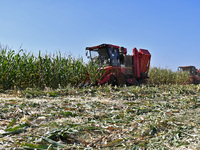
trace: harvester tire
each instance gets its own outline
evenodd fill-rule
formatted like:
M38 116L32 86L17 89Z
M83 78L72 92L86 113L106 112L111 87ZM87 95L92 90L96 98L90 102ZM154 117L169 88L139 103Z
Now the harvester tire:
M121 74L122 78L124 81L124 83L122 83L128 85L128 83L125 75L123 74Z
M112 75L111 75L109 81L108 82L109 86L111 84L113 86L118 85L118 83L117 78Z

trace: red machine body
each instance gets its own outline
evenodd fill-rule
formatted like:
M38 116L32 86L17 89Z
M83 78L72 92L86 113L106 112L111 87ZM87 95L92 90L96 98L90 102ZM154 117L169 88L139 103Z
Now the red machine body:
M194 66L180 66L179 68L178 66L178 71L187 71L189 73L190 77L190 83L195 84L200 84L200 68L199 70L195 68L197 67Z
M151 55L148 50L143 49L139 49L139 51L135 48L133 48L133 54L131 55L127 55L127 50L126 48L110 44L101 44L101 45L89 47L86 47L86 50L89 51L89 59L90 57L93 62L94 59L98 60L99 65L99 69L103 69L105 72L102 76L98 83L100 85L107 83L115 85L120 85L124 84L131 85L142 83L145 83L147 78L148 78L148 71L149 71ZM91 54L95 51L96 55Z

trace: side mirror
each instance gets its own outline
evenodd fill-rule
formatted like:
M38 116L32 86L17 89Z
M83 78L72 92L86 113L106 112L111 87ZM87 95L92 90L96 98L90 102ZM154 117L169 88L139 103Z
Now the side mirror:
M88 51L86 51L86 55L88 59L91 57L88 55Z

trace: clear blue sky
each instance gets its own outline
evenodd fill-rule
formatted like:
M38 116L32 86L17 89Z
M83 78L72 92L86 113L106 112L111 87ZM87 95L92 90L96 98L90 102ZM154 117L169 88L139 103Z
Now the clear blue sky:
M43 53L54 53L59 51L64 55L72 54L75 57L83 56L85 60L85 47L106 43L127 47L130 55L133 47L148 49L152 55L151 66L156 67L168 68L176 70L179 65L194 65L200 69L200 0L0 0L0 44L7 45L14 50L18 51L21 45L28 52L38 54L39 50Z

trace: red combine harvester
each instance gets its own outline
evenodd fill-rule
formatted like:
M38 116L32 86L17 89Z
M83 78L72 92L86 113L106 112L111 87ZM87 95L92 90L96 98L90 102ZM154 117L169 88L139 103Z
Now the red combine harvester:
M178 71L185 71L189 73L190 77L190 82L193 84L200 84L200 68L199 70L195 68L197 67L194 66L180 66L179 68L178 66Z
M127 55L127 49L123 47L115 46L117 45L105 44L101 44L101 45L89 47L86 47L86 54L93 62L94 60L98 61L99 69L104 70L105 73L103 74L101 78L98 82L98 86L106 83L114 85L120 85L124 84L131 85L136 85L141 83L145 83L147 78L148 78L148 71L149 71L151 55L148 50L142 49L139 50L139 51L135 48L133 48L133 55Z

